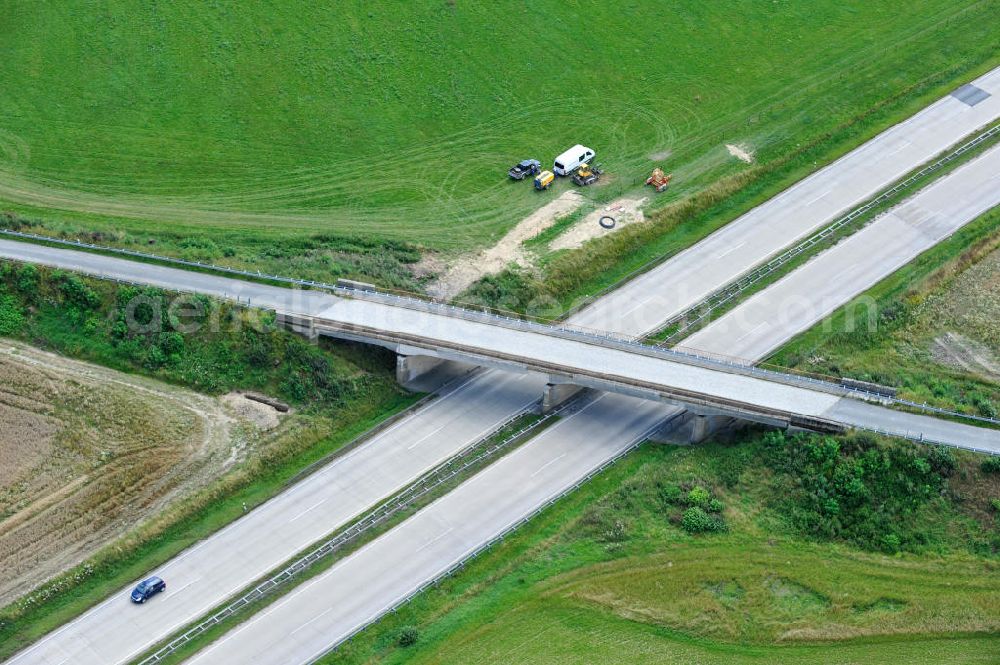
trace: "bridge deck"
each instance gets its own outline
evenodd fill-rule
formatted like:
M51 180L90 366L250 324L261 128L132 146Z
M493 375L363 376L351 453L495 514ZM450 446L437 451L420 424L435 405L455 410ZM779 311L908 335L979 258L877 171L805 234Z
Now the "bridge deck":
M1000 431L912 415L848 399L831 386L794 386L795 376L762 377L748 365L727 365L647 348L625 348L624 341L552 327L504 320L473 312L402 299L396 302L376 294L349 299L323 292L294 290L83 252L0 240L0 255L126 281L234 299L304 317L314 317L321 332L370 341L411 353L424 353L508 369L541 372L560 382L576 383L623 394L653 397L711 412L727 413L767 422L787 421L790 417L803 416L825 419L850 427L862 427L958 447L1000 452Z

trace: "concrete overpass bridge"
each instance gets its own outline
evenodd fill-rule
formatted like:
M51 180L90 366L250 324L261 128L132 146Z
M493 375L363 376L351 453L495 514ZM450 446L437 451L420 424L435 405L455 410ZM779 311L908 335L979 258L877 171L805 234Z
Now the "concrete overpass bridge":
M660 401L683 407L698 416L695 431L710 431L715 418L734 418L778 427L837 432L856 427L927 442L977 450L1000 452L1000 431L889 408L896 400L886 394L808 377L758 368L747 362L649 346L625 337L559 325L549 325L362 289L340 289L333 305L310 316L281 313L283 323L308 336L324 335L383 346L397 353L397 378L407 384L446 360L509 371L541 373L549 379L543 397L543 410L554 408L583 387Z
M282 324L310 337L322 335L384 346L399 354L397 375L406 383L446 360L510 371L540 373L548 378L543 401L545 409L556 406L582 387L645 398L681 406L696 414L695 431L707 432L717 418L746 420L781 427L828 431L861 428L921 441L1000 454L1000 430L888 408L893 399L816 379L760 369L749 363L647 346L627 337L563 325L548 325L354 287L335 287L326 291L292 289L63 248L0 240L0 256L68 269L122 281L220 297L275 311Z

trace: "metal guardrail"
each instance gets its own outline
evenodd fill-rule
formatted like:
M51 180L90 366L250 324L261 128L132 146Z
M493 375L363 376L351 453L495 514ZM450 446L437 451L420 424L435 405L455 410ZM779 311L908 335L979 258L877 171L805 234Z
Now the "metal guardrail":
M394 497L376 507L348 527L338 532L283 569L257 585L204 620L196 624L138 663L138 665L156 665L211 628L222 623L249 605L258 601L303 573L324 558L334 553L413 504L423 497L471 468L495 456L557 416L579 408L581 400L576 396L533 423L528 424L496 443L480 450L484 444L529 412L534 405L530 405L509 417L460 452L424 474Z
M942 442L932 438L927 437L922 433L917 434L906 430L889 430L873 426L859 425L852 425L849 429L866 431L892 438L904 439L917 443L966 450L980 454L1000 457L1000 450L997 450L966 445L959 448L953 444Z
M683 414L676 414L654 425L636 437L619 452L586 474L572 485L561 490L526 515L502 529L498 535L460 556L458 561L445 570L421 584L403 598L379 610L368 620L332 645L326 650L309 661L308 665L315 663L338 648L343 644L387 614L396 610L410 601L419 594L460 570L471 560L502 541L513 532L567 495L578 489L585 483L601 473L638 447L655 432Z
M22 239L44 244L55 244L105 254L120 255L150 261L182 266L258 280L265 280L299 286L313 286L319 288L333 288L333 285L312 281L276 275L272 275L212 264L159 255L152 253L100 245L67 239L0 228L0 235Z
M702 300L669 319L648 337L679 323L683 324L666 339L660 342L657 346L667 346L680 339L690 330L710 318L715 312L729 304L756 284L802 254L833 237L838 231L907 190L924 177L937 171L1000 133L1000 124L985 131L950 153L882 192L877 196L839 219L799 244L712 293Z

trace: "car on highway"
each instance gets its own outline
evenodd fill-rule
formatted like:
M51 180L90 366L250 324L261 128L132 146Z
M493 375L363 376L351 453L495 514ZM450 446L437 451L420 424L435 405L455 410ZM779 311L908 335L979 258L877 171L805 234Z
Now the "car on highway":
M140 604L145 602L155 595L165 590L166 586L165 581L158 577L154 576L139 583L130 594L130 598L133 603Z

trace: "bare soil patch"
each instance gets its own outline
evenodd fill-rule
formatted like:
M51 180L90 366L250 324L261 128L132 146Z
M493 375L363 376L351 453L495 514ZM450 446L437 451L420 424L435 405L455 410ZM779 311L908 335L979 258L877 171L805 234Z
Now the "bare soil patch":
M7 340L0 340L0 581L0 605L6 603L76 563L181 496L210 482L238 459L251 432L276 425L262 414L265 404L243 410L228 407L225 401L142 378L71 360Z
M433 297L450 299L465 290L482 277L500 272L512 263L526 264L530 262L522 247L522 243L549 228L561 218L575 211L583 202L583 197L576 191L568 190L521 221L498 242L492 247L480 252L457 259L436 279L426 288Z
M613 233L628 225L643 222L645 218L641 208L649 198L644 197L640 199L622 198L600 208L589 214L562 233L549 244L550 250L573 249L582 246L586 241L609 234ZM614 228L608 229L601 226L600 219L605 216L609 216L615 219Z
M270 431L279 426L281 413L274 406L254 400L249 399L245 393L234 392L226 395L221 398L222 403L237 417L251 423L261 431Z
M937 362L970 372L990 381L1000 382L1000 359L985 345L955 332L948 332L934 339L931 350L932 355Z
M726 148L732 156L748 164L753 163L755 159L755 155L753 150L744 144L726 144Z

